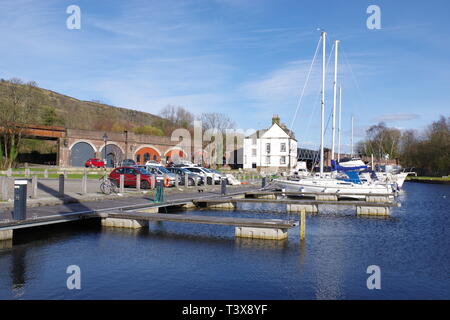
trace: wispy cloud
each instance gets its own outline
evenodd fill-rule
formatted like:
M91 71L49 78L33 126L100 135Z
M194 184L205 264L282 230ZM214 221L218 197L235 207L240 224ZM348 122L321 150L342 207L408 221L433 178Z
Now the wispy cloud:
M382 122L389 122L406 121L415 120L420 118L421 116L417 114L409 113L392 113L390 114L385 114L378 117L374 118L375 121Z

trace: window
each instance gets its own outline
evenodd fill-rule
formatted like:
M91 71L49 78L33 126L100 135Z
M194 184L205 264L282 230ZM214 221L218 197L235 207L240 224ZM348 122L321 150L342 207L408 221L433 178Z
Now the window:
M257 156L257 149L252 149L252 156Z
M280 159L280 164L284 165L285 163L286 165L286 156L281 156Z
M136 162L138 163L142 162L140 160L140 155L139 153L136 157Z
M256 145L257 143L257 139L256 138L252 138L252 145Z
M286 152L286 143L281 143L280 146L280 152Z
M265 162L266 164L270 164L270 156L266 156L265 158Z
M270 148L271 150L270 143L266 143L266 153L269 154L270 154Z

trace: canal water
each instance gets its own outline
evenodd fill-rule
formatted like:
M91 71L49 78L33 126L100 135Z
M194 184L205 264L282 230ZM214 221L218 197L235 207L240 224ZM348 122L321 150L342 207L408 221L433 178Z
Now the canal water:
M450 186L406 183L400 199L403 207L394 209L389 219L362 218L356 217L354 208L322 207L321 213L307 216L306 241L300 244L298 227L289 231L289 238L283 241L235 239L233 226L195 225L171 223L153 223L148 229L136 231L104 228L95 223L48 227L17 234L13 246L7 243L0 244L0 299L450 299ZM189 211L184 214L235 215L242 217L285 218L299 219L297 215L285 213L282 206L243 204L235 211ZM72 275L65 272L70 264L79 266L81 273L81 290L67 289L67 279ZM367 268L373 265L379 266L381 290L367 288Z

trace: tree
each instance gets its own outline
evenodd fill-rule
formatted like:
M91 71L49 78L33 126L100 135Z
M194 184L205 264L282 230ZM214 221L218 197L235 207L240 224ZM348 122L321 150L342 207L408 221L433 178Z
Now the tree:
M208 155L207 162L212 165L217 164L223 164L223 157L226 152L226 142L227 130L234 129L235 125L232 119L226 115L221 113L203 113L199 118L202 124L203 135L203 148Z
M384 123L380 123L372 126L366 131L366 140L361 143L358 143L357 150L360 154L368 156L375 155L373 156L379 160L382 159L387 155L392 159L396 159L399 155L398 150L401 134L400 130L393 128L388 128Z
M50 126L55 125L60 125L64 122L63 121L58 115L54 106L44 106L41 111L41 122L42 124Z
M164 134L164 132L160 129L152 126L146 125L143 126L135 127L133 131L134 131L135 134L154 135L155 136L163 136Z
M160 116L165 119L170 121L174 125L178 128L185 128L187 129L191 127L195 118L193 114L181 106L168 105L162 109L160 113Z
M36 82L30 82L25 84L21 79L13 78L6 82L6 86L2 87L2 91L0 94L0 114L1 136L1 142L2 152L0 162L1 168L7 168L11 167L17 157L19 148L22 142L23 133L25 129L23 125L29 123L33 118L33 110L39 103L41 98L36 86Z

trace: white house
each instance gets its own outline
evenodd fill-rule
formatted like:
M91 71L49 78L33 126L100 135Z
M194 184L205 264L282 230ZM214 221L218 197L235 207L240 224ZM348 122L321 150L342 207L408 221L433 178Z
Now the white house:
M262 169L266 171L286 171L296 166L297 162L297 141L292 131L288 130L286 126L280 123L280 119L276 114L272 119L272 126L267 129L259 130L244 139L243 152L244 157L243 162L243 169Z

